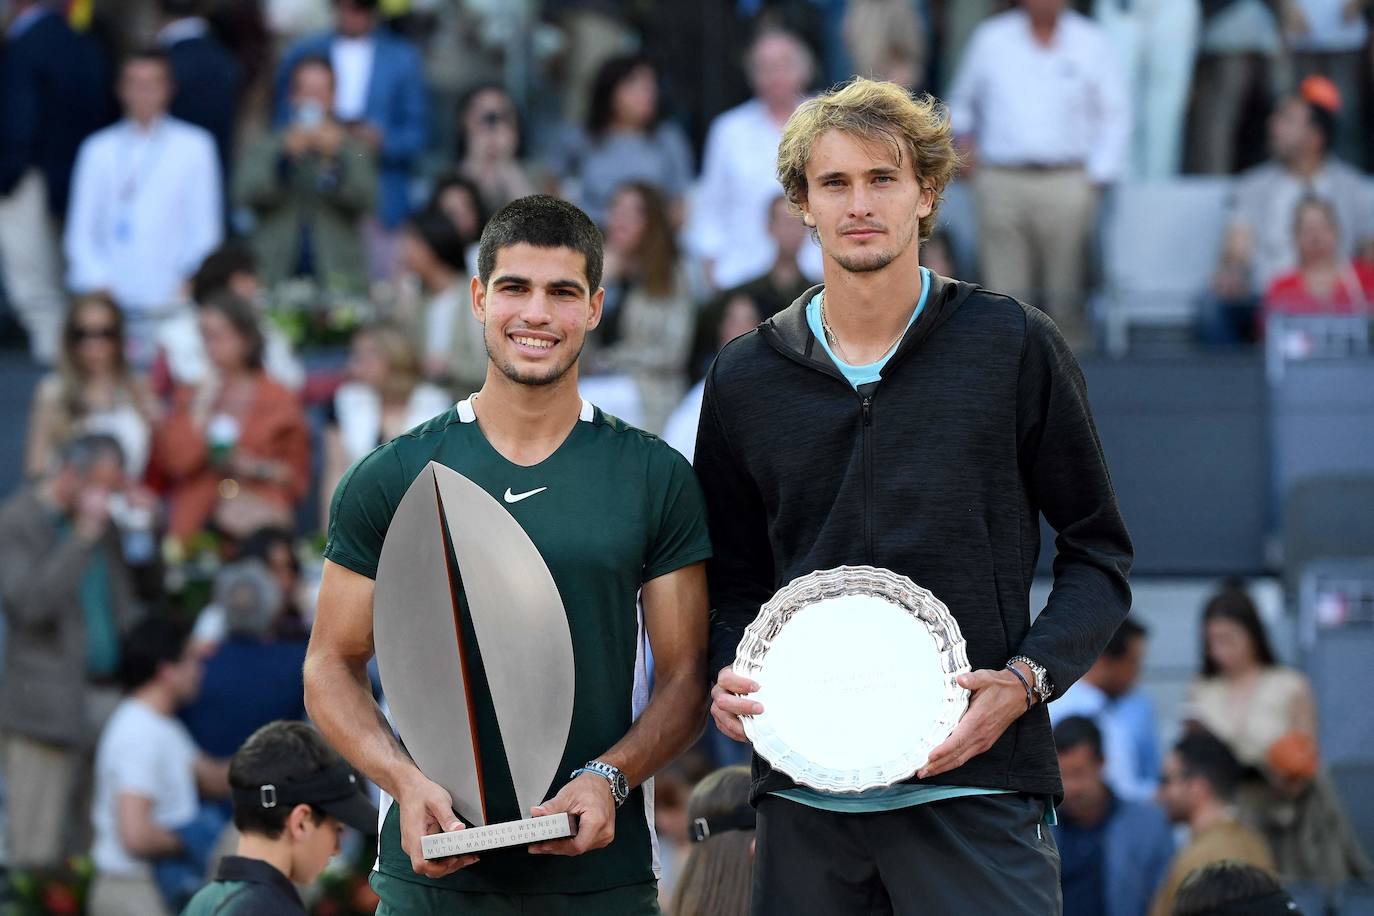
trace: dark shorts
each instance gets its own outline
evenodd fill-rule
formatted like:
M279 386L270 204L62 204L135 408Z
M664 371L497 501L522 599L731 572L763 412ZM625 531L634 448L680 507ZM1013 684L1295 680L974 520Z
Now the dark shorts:
M400 879L373 871L370 884L382 900L375 916L439 916L443 914L479 914L483 916L622 916L657 916L659 912L657 882L642 883L593 893L565 894L511 895L463 892Z
M955 798L886 812L840 813L817 809L769 794L759 801L752 907L753 916L828 916L832 914L893 914L899 916L934 914L994 914L998 916L1058 916L1062 911L1059 855L1045 818L1046 801L1026 795L992 795Z

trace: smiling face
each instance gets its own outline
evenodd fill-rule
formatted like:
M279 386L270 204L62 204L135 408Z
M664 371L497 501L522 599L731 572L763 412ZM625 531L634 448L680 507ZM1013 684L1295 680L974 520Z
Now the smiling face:
M807 197L801 203L806 222L817 230L823 252L847 272L860 273L881 270L901 256L918 252L920 220L932 212L934 193L922 187L909 155L898 156L898 146L884 142L868 141L837 130L828 130L815 139L806 167Z
M604 290L589 290L584 255L568 247L540 248L522 242L499 249L486 287L475 277L472 284L473 311L484 326L484 341L490 361L505 377L518 384L534 386L550 385L570 375L576 381L574 369L588 332L599 324Z

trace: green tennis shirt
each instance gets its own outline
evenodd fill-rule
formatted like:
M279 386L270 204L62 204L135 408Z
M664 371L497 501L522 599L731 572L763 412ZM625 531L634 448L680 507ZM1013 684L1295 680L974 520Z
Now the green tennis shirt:
M647 701L646 639L637 597L642 584L711 556L703 498L690 464L665 443L584 402L578 422L561 446L545 461L528 468L508 461L486 440L468 400L374 450L348 470L334 494L325 557L372 579L392 516L411 483L432 460L458 471L498 500L527 533L548 566L567 613L574 654L575 690L571 728L563 759L545 797L557 793L573 769L605 752L624 736ZM579 857L531 856L522 848L485 852L478 864L435 882L415 874L399 843L398 808L385 799L377 869L394 878L464 891L509 894L587 893L654 879L656 862L651 783L635 789L617 813L614 843ZM524 814L518 808L465 597L460 590L459 605L468 659L489 822L513 821Z

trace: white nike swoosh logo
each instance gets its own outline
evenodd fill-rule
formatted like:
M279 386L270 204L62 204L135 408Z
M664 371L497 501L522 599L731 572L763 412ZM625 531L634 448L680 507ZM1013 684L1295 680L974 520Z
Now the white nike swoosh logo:
M513 504L530 497L545 491L549 487L542 487L520 494L513 494L509 487L505 492L504 497L505 502L509 504Z

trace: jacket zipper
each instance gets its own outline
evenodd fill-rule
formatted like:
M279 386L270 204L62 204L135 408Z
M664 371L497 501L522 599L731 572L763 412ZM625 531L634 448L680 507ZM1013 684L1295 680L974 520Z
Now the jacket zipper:
M863 434L864 517L864 524L867 565L876 566L873 527L873 493L874 479L872 454L873 450L872 404L873 393L862 396L861 407Z

